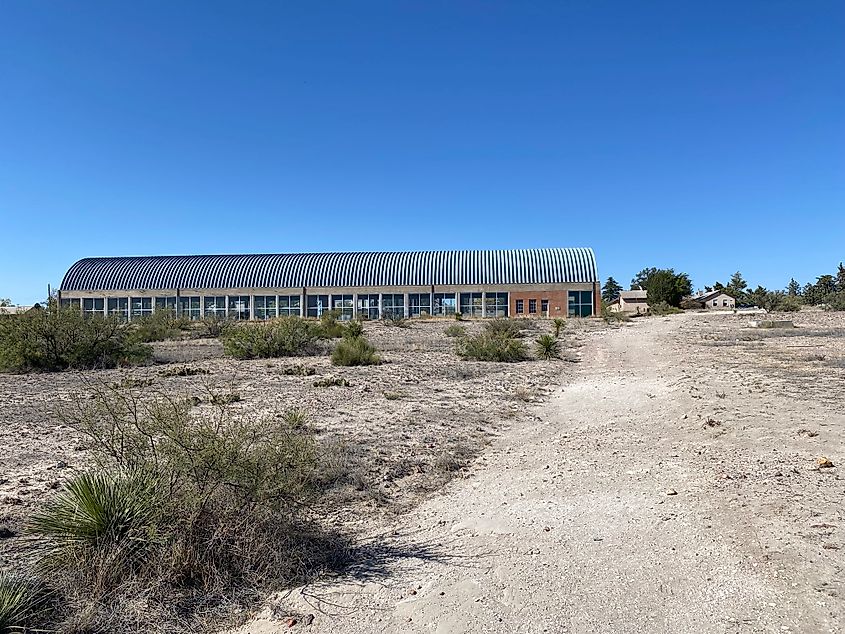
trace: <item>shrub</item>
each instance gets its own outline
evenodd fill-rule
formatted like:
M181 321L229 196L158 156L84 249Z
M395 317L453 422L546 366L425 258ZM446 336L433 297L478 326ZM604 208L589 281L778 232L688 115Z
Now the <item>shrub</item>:
M466 329L462 326L458 324L454 324L447 327L444 331L445 335L453 338L462 337L466 335Z
M270 421L234 414L226 404L194 410L184 398L162 393L150 395L96 385L92 394L80 396L63 408L63 420L86 439L94 470L71 483L66 492L58 494L32 522L45 563L50 563L51 581L63 594L64 604L85 612L94 623L104 619L124 625L112 631L148 631L138 621L158 619L164 613L183 625L191 610L257 596L255 591L309 577L331 553L328 541L303 515L304 506L316 492L318 456L314 437L299 416L287 415ZM136 612L137 596L144 595L144 613ZM176 630L157 622L158 631ZM127 597L123 605L115 597Z
M327 339L340 338L343 334L345 330L344 326L338 322L338 317L340 316L340 312L336 310L329 310L323 312L321 316L318 331L321 338Z
M178 338L182 331L190 329L190 321L184 317L177 317L173 311L167 310L157 310L150 315L139 318L133 318L131 324L134 338L138 341L145 342L161 341Z
M30 531L44 538L47 543L44 562L53 568L71 565L75 562L89 560L97 551L108 552L111 566L119 570L122 564L143 554L154 541L158 532L159 510L163 503L157 492L157 483L152 477L140 471L129 474L110 474L101 471L82 474L67 484L65 489L50 501L42 511L33 514L30 521Z
M354 320L348 323L343 333L343 337L354 338L359 337L363 335L364 329L362 322L357 320Z
M658 316L664 316L683 312L682 310L671 305L666 302L660 302L648 305L650 314Z
M355 338L347 338L337 344L331 355L331 361L333 365L340 366L353 366L372 365L380 363L380 359L375 348L363 337L357 337Z
M83 316L76 309L60 307L55 301L51 301L46 308L34 309L20 315L0 317L0 369L13 372L54 371L77 369L107 368L144 362L152 356L151 348L134 340L129 325L121 322L115 317Z
M213 314L202 317L198 322L198 331L201 337L217 338L226 334L234 325L235 321L219 315Z
M548 360L560 358L560 342L556 337L548 334L543 334L538 337L535 342L535 345L537 356L542 359Z
M462 338L458 341L457 352L462 358L483 361L515 362L525 359L526 355L525 347L522 341L512 338L499 335L494 335L486 331L475 336Z
M494 337L517 338L522 337L522 326L518 321L504 318L498 318L486 322L484 326L485 332Z
M601 313L602 319L608 324L616 322L627 322L631 319L628 315L621 311L611 311L608 306L603 306Z
M334 377L330 376L318 380L313 383L313 387L347 387L351 385L348 380L342 377Z
M402 328L406 328L410 326L408 319L406 319L402 313L394 312L386 312L383 316L382 320L385 325Z
M845 310L845 291L841 291L839 292L833 293L827 296L825 302L825 306L826 310L841 311Z
M564 328L566 324L566 320L562 318L553 318L554 335L556 338L560 336L560 331Z
M785 312L796 312L800 311L801 307L801 302L797 297L791 296L785 296L781 301L779 306L779 310Z
M463 318L463 316L461 312L457 311L454 313L454 317L456 321L461 321Z
M34 625L40 614L44 612L46 604L46 596L36 583L22 576L0 571L0 632L27 632L27 627Z
M288 316L265 322L247 322L237 325L226 332L222 337L224 352L228 355L241 359L289 357L315 353L317 341L323 332L321 327L296 316Z

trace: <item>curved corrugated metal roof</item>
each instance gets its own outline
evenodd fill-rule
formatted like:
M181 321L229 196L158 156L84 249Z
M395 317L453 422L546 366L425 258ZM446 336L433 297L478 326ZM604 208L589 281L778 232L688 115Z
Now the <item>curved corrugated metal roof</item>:
M551 248L545 249L479 251L381 252L122 257L82 259L71 266L61 284L62 291L93 291L169 289L278 288L480 285L579 283L598 281L594 252L588 248Z

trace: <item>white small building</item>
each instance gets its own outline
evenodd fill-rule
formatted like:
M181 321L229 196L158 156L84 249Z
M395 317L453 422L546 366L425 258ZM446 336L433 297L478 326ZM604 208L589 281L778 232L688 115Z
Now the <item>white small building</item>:
M689 298L685 303L690 304L696 304L701 308L708 310L732 310L736 308L736 300L722 291L714 291L707 293L703 293Z
M612 312L619 312L631 314L647 314L649 310L647 299L647 290L632 290L630 291L621 291L618 297L608 304L608 309Z

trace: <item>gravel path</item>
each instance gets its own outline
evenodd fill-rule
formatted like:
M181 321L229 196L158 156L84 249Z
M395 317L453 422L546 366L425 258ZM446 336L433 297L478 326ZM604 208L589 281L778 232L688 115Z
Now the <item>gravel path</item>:
M330 633L415 632L840 632L843 623L841 534L843 486L836 469L812 469L814 458L825 450L836 463L843 454L842 396L834 394L827 403L808 404L765 385L766 376L752 366L721 365L722 358L736 358L738 351L700 345L699 332L740 327L736 317L682 316L646 320L590 338L575 378L537 409L537 417L507 430L477 462L469 477L451 482L442 493L398 519L393 528L368 540L369 557L349 578L296 589L283 595L238 633L264 634L295 630ZM821 436L803 433L821 425Z

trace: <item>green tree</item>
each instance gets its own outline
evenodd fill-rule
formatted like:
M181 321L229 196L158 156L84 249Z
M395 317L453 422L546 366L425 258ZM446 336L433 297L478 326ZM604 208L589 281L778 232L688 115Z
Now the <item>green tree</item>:
M747 283L743 278L740 272L736 271L732 276L727 286L722 290L726 293L738 301L742 300L746 300L746 290L748 287Z
M648 293L648 301L651 306L664 302L677 308L683 298L691 294L692 290L692 283L687 273L677 273L672 269L658 269L653 267L641 270L632 280L632 289L643 287Z
M602 294L601 295L603 300L608 303L614 301L619 295L622 290L622 286L611 276L607 280L602 290Z
M793 278L791 278L788 284L787 289L787 294L791 297L796 297L801 295L801 288L799 283Z
M840 292L845 291L845 266L840 262L837 273L836 278L836 289Z
M0 307L9 307L13 305L10 298L0 298Z

